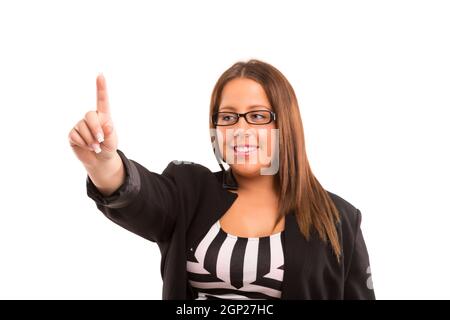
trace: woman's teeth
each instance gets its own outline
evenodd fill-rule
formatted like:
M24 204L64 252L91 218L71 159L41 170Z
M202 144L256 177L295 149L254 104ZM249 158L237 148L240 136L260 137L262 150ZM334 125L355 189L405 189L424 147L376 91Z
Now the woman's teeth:
M255 151L258 147L256 146L235 146L234 149L235 152L242 153L250 153Z

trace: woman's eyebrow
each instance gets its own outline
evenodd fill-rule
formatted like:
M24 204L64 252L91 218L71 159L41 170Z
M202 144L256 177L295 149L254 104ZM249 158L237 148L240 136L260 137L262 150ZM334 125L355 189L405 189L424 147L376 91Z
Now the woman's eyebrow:
M257 104L259 105L252 105L248 107L248 109L252 109L263 108L271 110L269 109L272 109L268 106L262 105ZM234 107L229 105L225 105L227 106L219 107L220 110L229 109L234 111L237 109Z

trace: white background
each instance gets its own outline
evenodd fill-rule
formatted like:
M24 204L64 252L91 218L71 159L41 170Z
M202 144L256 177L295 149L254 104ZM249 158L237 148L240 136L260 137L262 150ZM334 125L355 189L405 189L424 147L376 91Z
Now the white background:
M119 136L119 148L130 158L159 173L173 160L190 160L219 171L209 141L208 110L211 91L219 75L236 61L257 58L270 63L283 72L296 90L304 123L308 154L314 172L325 188L339 195L361 210L363 232L370 255L375 291L378 299L448 299L450 256L449 162L450 6L448 1L314 1L154 1L0 1L0 137L1 141L0 226L0 299L160 299L162 285L159 268L160 254L156 245L125 230L106 219L86 194L85 183L86 173L70 148L67 137L70 130L87 111L95 109L95 76L102 71L108 82L113 117Z

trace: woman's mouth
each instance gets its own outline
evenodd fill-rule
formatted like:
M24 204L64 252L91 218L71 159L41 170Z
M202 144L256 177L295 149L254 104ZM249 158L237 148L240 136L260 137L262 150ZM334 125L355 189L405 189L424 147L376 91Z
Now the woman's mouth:
M241 145L237 146L233 146L234 154L240 156L247 156L255 152L259 147L255 145Z

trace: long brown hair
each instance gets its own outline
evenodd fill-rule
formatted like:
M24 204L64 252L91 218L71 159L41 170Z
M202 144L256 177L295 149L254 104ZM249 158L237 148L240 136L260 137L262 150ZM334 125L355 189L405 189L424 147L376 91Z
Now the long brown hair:
M277 123L279 131L279 169L275 179L278 187L279 205L279 220L291 211L295 212L299 228L306 239L310 238L311 227L314 227L323 241L329 240L338 261L340 261L341 249L336 228L336 224L340 219L338 211L327 192L321 185L312 172L307 158L304 137L304 132L297 99L294 90L283 74L270 64L254 59L244 62L236 62L220 76L213 90L210 105L210 130L215 128L211 116L218 111L224 86L230 81L236 78L246 78L254 80L262 86L277 117Z

